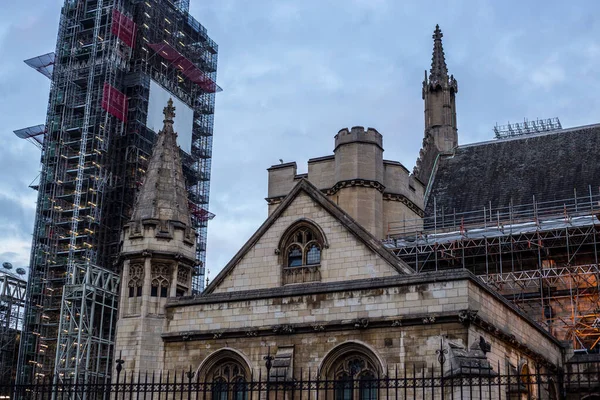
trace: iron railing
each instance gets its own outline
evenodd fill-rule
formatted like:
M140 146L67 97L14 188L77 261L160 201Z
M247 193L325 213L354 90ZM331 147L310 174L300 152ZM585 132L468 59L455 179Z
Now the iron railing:
M274 399L299 400L321 399L325 400L360 399L366 400L385 399L427 399L436 400L467 399L510 400L514 399L585 400L597 399L600 394L600 361L567 364L566 368L550 372L515 373L515 367L505 366L506 374L497 374L494 370L501 371L499 362L495 370L475 365L453 369L442 364L437 368L430 366L396 368L379 374L360 374L340 379L327 379L314 374L310 371L298 370L298 378L275 378L261 371L246 376L239 372L219 376L209 381L192 370L161 373L138 373L117 371L114 382L109 380L82 382L47 378L33 385L20 385L0 386L0 399L68 400L75 399L98 400L242 400Z

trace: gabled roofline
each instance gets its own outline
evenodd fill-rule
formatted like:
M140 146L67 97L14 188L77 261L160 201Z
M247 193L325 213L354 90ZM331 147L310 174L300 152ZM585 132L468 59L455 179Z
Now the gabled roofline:
M413 274L416 272L405 263L399 259L376 238L338 206L330 200L318 189L306 179L302 178L294 187L270 216L265 221L235 255L223 269L208 286L202 294L210 294L224 279L234 268L248 251L252 248L281 215L290 205L300 192L304 192L336 219L358 239L372 251L378 255L401 274Z

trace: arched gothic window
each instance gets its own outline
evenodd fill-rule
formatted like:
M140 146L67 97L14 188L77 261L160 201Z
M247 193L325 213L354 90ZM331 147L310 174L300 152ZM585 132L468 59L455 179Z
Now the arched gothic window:
M234 352L230 350L221 350L209 357L199 372L201 379L209 385L210 392L212 400L248 400L248 390L247 381L249 377L249 369L244 359Z
M294 233L287 242L285 247L286 261L286 267L290 268L311 265L319 265L321 260L321 252L322 244L317 240L317 236L312 228L308 226L300 226Z
M334 381L333 390L333 398L337 400L378 400L378 377L382 367L372 351L362 345L355 343L346 343L331 351L323 362L322 373L326 379ZM331 392L324 395L331 396Z
M246 400L248 396L246 385L246 378L244 370L239 364L233 361L225 362L213 370L212 377L212 395L213 400Z
M170 283L168 278L169 274L169 267L165 264L157 264L152 267L151 296L154 297L164 298L168 297Z
M144 270L142 264L132 264L129 268L129 282L128 280L129 296L130 298L135 297L141 297L142 293L142 289L144 276Z
M366 400L377 400L377 392L376 370L368 358L359 353L355 353L348 355L341 359L334 365L333 376L332 376L335 381L335 393L334 398L337 400L351 400L355 399Z
M279 248L283 269L283 284L311 282L320 280L320 270L322 250L327 247L324 236L320 229L314 224L306 220L301 220L287 229L280 242Z

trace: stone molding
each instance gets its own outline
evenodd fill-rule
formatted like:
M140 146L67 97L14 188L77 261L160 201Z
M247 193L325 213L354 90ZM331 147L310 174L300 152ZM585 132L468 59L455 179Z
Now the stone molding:
M247 327L236 329L208 330L204 331L191 331L171 333L166 333L162 335L163 340L167 342L177 342L187 340L207 340L217 338L244 338L249 336L258 337L262 337L276 335L284 335L310 333L319 332L331 332L353 330L362 330L403 326L403 327L425 325L430 325L430 323L425 321L433 319L436 323L455 323L459 322L457 312L447 312L445 313L436 313L435 316L422 314L416 314L401 319L402 323L398 324L399 319L381 318L364 318L348 320L340 320L319 324L311 323L285 324L273 326L266 326L258 328L252 328L252 335L248 334L249 330Z
M175 342L218 339L231 339L253 337L266 337L276 335L311 334L318 332L334 332L353 330L389 329L395 327L427 326L445 324L460 323L468 327L469 323L489 333L494 337L526 355L536 362L551 369L556 369L556 365L544 355L532 350L528 345L517 340L514 335L478 316L477 310L468 309L455 312L446 312L411 315L399 318L365 318L349 320L339 320L320 324L310 323L286 324L247 329L249 328L178 332L161 334L164 342Z
M334 195L342 189L352 187L363 187L376 189L378 191L383 194L385 190L385 186L378 181L363 179L351 179L337 182L332 188L324 190L324 194L328 196Z

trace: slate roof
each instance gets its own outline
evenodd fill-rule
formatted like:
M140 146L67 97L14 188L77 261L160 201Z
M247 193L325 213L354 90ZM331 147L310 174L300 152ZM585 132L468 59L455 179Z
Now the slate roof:
M598 194L600 183L600 124L598 124L533 135L528 135L461 146L455 149L454 155L441 155L438 159L427 193L426 216L432 216L434 211L434 197L439 215L443 207L445 213L481 210L491 202L493 208L510 206L512 198L513 205L532 204L534 195L536 202L542 202L574 198L574 188L578 197L588 196L590 184L594 194Z

